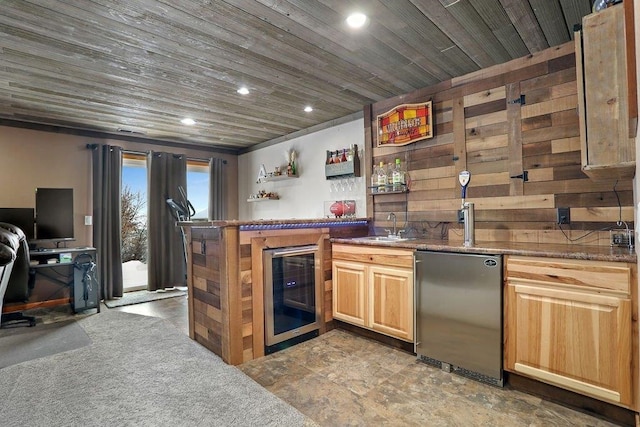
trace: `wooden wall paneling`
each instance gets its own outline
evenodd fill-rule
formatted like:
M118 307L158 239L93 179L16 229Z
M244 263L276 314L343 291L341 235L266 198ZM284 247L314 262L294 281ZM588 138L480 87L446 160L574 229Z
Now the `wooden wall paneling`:
M584 179L588 179L587 175L583 172L581 168L579 169L574 165L568 165L564 166L558 166L553 168L553 175L552 179L558 181L565 180Z
M384 113L401 104L423 102L432 99L436 102L442 99L436 99L436 96L440 96L451 89L451 80L447 80L432 86L418 89L409 93L397 96L383 100L371 105L372 111L371 117L375 120L375 117L380 114ZM373 125L371 129L375 131Z
M467 108L477 105L484 104L505 99L506 95L506 91L504 86L499 86L490 89L475 93L466 95L464 97L464 106Z
M508 134L506 132L498 134L494 136L482 137L481 138L475 137L470 137L467 132L466 139L466 146L467 152L475 152L484 150L488 149L492 149L503 148L508 147ZM500 128L504 128L501 124Z
M193 292L190 296L193 312L193 331L189 331L195 340L215 353L229 363L228 354L228 340L225 341L225 333L223 329L223 301L221 297L225 284L222 283L220 270L221 264L220 260L226 252L221 248L222 242L220 228L202 227L204 228L191 228L190 232L192 241L189 246L191 253L192 288Z
M617 198L613 191L596 192L580 193L570 193L556 194L556 206L587 207L600 207L613 206L617 207ZM625 206L633 206L633 191L629 190L618 191L618 196L622 205Z
M471 152L467 151L466 157L468 166L472 164L479 163L483 163L492 162L509 159L509 147L499 147L497 148L487 149L480 151Z
M239 275L240 269L239 236L239 231L238 227L225 227L223 230L223 236L222 243L226 256L224 257L225 261L221 263L221 298L224 301L223 306L223 340L228 341L228 363L235 365L243 363L243 343L242 298L242 288ZM224 306L226 303L226 310Z
M467 195L476 207L476 231L478 240L508 240L528 242L569 243L563 232L572 239L591 232L588 238L572 243L608 245L608 232L596 232L600 228L611 225L612 214L617 208L617 201L611 192L613 183L594 185L581 170L580 126L577 110L576 58L572 42L549 50L542 53L453 79L450 87L441 91L426 89L421 93L429 93L434 101L435 116L440 120L439 132L432 140L422 141L405 148L393 147L373 148L374 158L389 162L393 156L405 155L412 182L411 192L406 197L407 224L419 236L435 237L443 234L454 241L462 239L461 225L456 222L460 191L456 177L459 170L468 169L472 174L472 182ZM373 228L380 230L391 226L386 216L390 212L402 212L405 199L395 195L373 196ZM568 206L572 208L572 225L560 230L555 223L555 206ZM628 194L631 179L619 181L617 190L626 194L622 201L624 217L633 220L628 211L634 206ZM528 170L528 182L509 178L520 174ZM520 95L526 96L524 105L506 103L518 99ZM379 103L372 106L373 111L381 110ZM441 120L450 120L445 126Z
M455 178L462 171L467 169L466 133L464 128L466 128L464 114L465 114L464 103L464 97L460 97L453 100L453 115L452 115L454 124L453 129L454 142L453 145L453 158L455 169ZM444 164L440 166L447 166Z
M188 298L187 302L188 310L188 323L189 337L193 340L195 340L194 331L194 327L193 284L193 245L186 246L187 266L187 288ZM185 238L187 242L192 242L191 231L191 227L183 227L183 231L185 234Z
M251 239L252 277L252 294L253 298L252 303L253 327L253 357L258 358L265 355L265 348L264 332L265 328L264 321L264 288L262 252L266 245L265 238L255 237Z
M551 140L552 148L552 153L557 153L575 151L580 151L580 137L569 137L567 138L562 138Z
M506 159L502 160L488 161L481 163L476 163L468 165L468 170L472 173L472 177L479 174L485 174L500 173L508 170L508 165L509 161ZM471 186L468 188L472 188Z
M504 226L503 223L515 223L520 221L527 222L538 222L548 224L553 223L556 219L556 210L552 208L543 209L542 207L538 209L489 209L476 212L476 220L486 223L496 222L500 226ZM483 224L484 227L493 228L490 224Z
M627 86L629 103L628 107L629 121L629 138L635 138L637 133L638 115L637 90L636 50L635 29L635 21L634 0L628 0L624 3L625 39L627 74Z
M323 265L322 272L323 270L324 293L324 313L323 315L326 329L329 330L328 326L333 319L332 300L333 287L332 274L332 245L329 238L325 238L323 246Z
M364 163L361 167L365 178L365 186L369 186L371 181L370 179L373 172L373 155L375 144L373 136L376 135L376 129L374 129L374 120L373 116L372 105L368 104L363 107L364 125ZM366 192L366 208L365 212L370 216L374 210L373 201L371 195L371 189Z
M556 193L599 192L613 191L614 181L595 182L588 179L576 179L572 180L552 181L545 182L527 183L527 194L540 194L552 192ZM624 180L626 181L619 181L616 187L617 191L631 190L632 186L632 182Z
M240 244L240 282L242 289L242 298L243 350L243 362L254 359L253 350L253 286L251 266L251 244Z
M493 197L510 196L510 187L507 183L507 185L497 185L481 186L475 185L469 188L467 192L468 199L485 198Z

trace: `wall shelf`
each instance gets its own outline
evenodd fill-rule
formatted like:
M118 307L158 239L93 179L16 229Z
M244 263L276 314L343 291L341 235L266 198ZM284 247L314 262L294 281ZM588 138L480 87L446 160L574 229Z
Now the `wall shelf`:
M274 200L279 200L279 197L258 197L254 198L251 198L247 199L247 202L258 202Z
M290 176L285 174L283 175L268 176L261 178L261 182L269 182L287 180L291 179L295 179L299 177L298 175L292 175Z
M349 161L336 163L326 164L325 167L325 173L326 179L339 179L353 177L360 177L360 163L358 158L356 158L352 161Z
M393 190L393 186L392 184L388 184L386 185L385 186L385 191L378 191L379 186L372 186L368 187L370 194L374 196L377 195L400 194L409 192L409 189L406 184L402 184L400 190Z

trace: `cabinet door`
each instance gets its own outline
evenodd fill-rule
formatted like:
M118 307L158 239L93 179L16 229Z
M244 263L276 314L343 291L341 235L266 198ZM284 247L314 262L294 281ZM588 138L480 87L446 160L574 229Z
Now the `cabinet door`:
M507 369L565 388L601 399L625 405L631 405L631 356L632 352L631 335L631 300L623 297L609 296L594 292L569 291L562 289L512 282L507 285L506 308L507 341L505 359Z
M365 265L360 263L347 262L334 260L332 268L333 294L333 318L361 326L365 326L366 318L365 302L366 300L365 275Z
M576 32L577 75L582 151L582 161L583 171L593 179L632 178L635 171L635 130L629 132L629 102L628 95L624 7L616 6L583 17L582 37Z
M414 329L413 270L383 267L370 265L368 274L369 296L369 327L376 331L408 341L414 342Z

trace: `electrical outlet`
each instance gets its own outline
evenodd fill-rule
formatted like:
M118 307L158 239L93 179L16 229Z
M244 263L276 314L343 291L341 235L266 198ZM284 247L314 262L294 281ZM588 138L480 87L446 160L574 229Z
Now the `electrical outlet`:
M464 214L462 209L459 209L457 212L457 219L458 223L464 223Z
M568 208L557 208L557 224L570 224L570 208L566 207Z

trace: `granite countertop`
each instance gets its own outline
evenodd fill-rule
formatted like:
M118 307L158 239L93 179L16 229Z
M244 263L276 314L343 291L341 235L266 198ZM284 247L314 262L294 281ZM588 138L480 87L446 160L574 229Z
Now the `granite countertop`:
M192 227L214 227L237 226L253 226L257 227L266 226L275 226L316 224L355 225L366 224L371 220L368 218L315 218L311 219L278 219L256 220L231 220L209 221L184 221L178 222L178 225Z
M349 238L331 238L332 243L344 243L357 245L400 248L416 250L426 250L467 253L490 254L497 254L577 259L637 263L636 251L625 248L602 246L592 246L569 244L547 244L504 242L476 242L475 247L465 247L460 243L448 243L447 241L419 239L411 239L398 242L390 242L365 240Z

